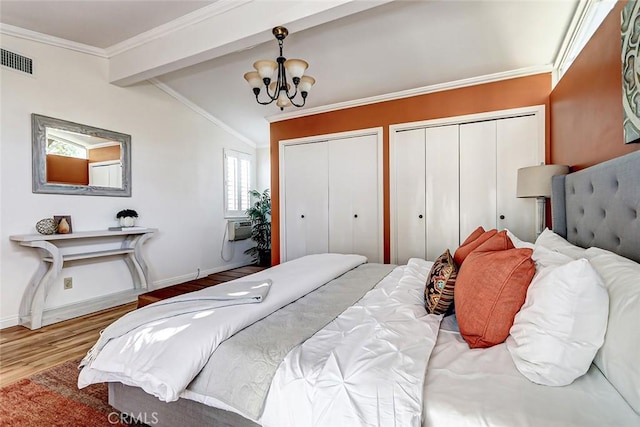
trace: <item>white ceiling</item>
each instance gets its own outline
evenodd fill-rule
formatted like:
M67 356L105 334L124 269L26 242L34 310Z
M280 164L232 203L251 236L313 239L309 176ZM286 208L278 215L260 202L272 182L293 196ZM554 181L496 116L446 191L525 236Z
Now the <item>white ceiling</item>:
M32 0L1 0L0 5L0 22L76 42L104 49L208 5L214 1L191 1L135 0L123 1L113 0L103 1L87 0L46 0L42 1Z
M284 43L284 56L308 60L309 72L317 81L304 108L316 111L326 106L491 75L517 75L538 70L549 70L560 50L578 5L578 0L533 0L408 1L368 0L354 2L347 0L322 1L230 0L214 2L198 1L2 1L0 5L0 22L103 49L112 62L111 73L125 78L112 80L122 83L152 77L166 89L260 146L267 146L269 141L268 118L277 120L280 110L274 105L259 106L242 76L257 59L275 59L278 50L269 28L280 23L289 27L291 33ZM155 53L160 45L169 53L159 60L149 55L148 67L140 69L140 58L145 59L145 47ZM301 111L291 107L284 112ZM264 13L266 6L275 13ZM203 14L216 8L215 14Z

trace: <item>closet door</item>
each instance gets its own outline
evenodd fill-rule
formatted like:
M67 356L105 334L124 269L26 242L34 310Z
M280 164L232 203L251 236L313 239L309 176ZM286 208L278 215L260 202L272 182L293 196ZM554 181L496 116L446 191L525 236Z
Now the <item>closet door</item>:
M369 262L382 262L380 239L381 234L380 201L380 182L378 144L377 134L329 141L329 251L337 253L354 253L367 256Z
M543 161L540 157L538 128L538 120L534 115L497 120L497 197L498 225L499 229L507 228L520 238L530 242L535 241L536 210L534 198L516 198L517 172L519 168L536 165Z
M328 252L328 150L327 142L314 143L284 146L284 164L285 182L284 195L285 199L284 218L284 225L285 261L294 259L308 254L323 253Z
M487 230L497 228L497 198L496 175L497 162L496 155L496 120L464 124L460 125L459 154L460 164L460 239L465 239L477 226L482 226Z
M458 159L459 155L458 144L458 125L426 128L426 157L425 180L426 211L426 260L434 260L448 249L453 252L459 245L459 176Z
M391 179L392 189L394 196L394 229L392 233L394 237L395 264L406 264L409 258L414 257L424 258L426 253L426 238L425 175L426 166L425 159L425 129L414 129L416 130L400 131L395 134L393 150L395 174Z

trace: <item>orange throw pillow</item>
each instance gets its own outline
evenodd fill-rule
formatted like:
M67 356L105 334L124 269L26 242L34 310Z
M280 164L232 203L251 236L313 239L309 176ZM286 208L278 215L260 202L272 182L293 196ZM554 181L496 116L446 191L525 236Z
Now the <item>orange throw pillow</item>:
M469 254L458 274L454 296L456 315L461 334L471 348L480 348L489 347L504 342L508 336L516 314L524 303L528 287L535 272L535 264L531 258L532 250L527 248L515 249L505 231L496 234Z
M480 226L474 230L463 242L460 246L463 246L475 240L483 234L484 234L486 230L481 226Z
M481 245L488 240L497 233L497 230L493 229L485 232L482 227L478 227L462 244L454 253L454 260L459 267L461 266L463 262L470 253ZM472 237L477 236L474 238Z

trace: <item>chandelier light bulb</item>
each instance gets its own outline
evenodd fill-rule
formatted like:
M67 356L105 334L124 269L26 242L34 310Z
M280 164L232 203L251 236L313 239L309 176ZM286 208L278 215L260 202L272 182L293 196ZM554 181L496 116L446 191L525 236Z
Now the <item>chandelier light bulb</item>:
M308 67L308 62L298 59L290 59L285 61L284 66L286 70L292 78L295 84L297 79L298 81L303 76L304 72Z
M291 105L291 102L286 94L286 92L282 91L281 91L276 102L276 105L281 108L287 107Z
M253 89L260 89L263 83L261 78L258 72L254 71L252 71L244 74L245 79Z
M276 62L268 60L258 60L253 65L259 74L262 79L271 79L275 71L278 67L278 64Z
M310 76L304 75L302 77L298 86L298 90L301 92L303 97L304 97L310 92L311 88L315 83L316 82L314 78Z

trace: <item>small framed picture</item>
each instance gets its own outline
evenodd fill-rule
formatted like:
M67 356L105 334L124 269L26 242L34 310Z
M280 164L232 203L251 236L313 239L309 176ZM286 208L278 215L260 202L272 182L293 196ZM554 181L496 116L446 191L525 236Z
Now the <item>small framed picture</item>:
M72 223L70 215L54 215L54 219L57 225L57 234L67 234L72 233Z

